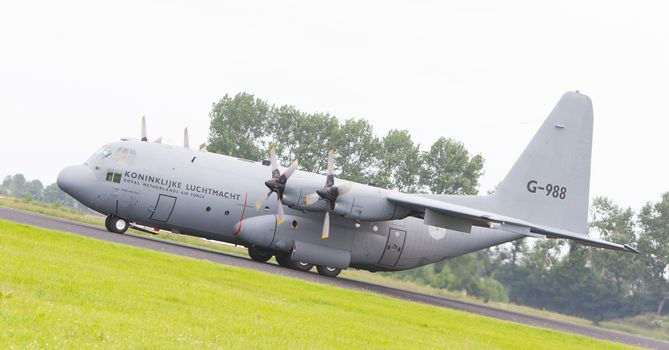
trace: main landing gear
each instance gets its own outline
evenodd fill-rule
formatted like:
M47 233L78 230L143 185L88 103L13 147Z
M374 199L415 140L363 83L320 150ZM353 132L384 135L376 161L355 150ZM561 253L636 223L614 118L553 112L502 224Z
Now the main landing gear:
M281 254L276 254L275 256L277 261L279 265L285 267L300 271L307 272L312 269L314 265L308 263L297 261L291 260L287 255Z
M128 229L129 225L128 221L122 218L109 214L105 220L105 226L108 231L115 233L121 234L125 233Z
M263 263L269 261L271 258L273 254L270 252L264 250L255 246L250 246L252 247L248 247L248 253L252 260Z
M288 254L276 253L254 246L248 247L248 253L252 260L259 262L266 262L270 260L272 256L275 256L277 262L280 266L304 272L310 271L315 266L312 264L304 262L291 260ZM338 268L320 266L316 266L318 273L324 276L331 277L336 277L342 270Z
M318 273L324 276L329 277L334 277L338 276L341 272L342 270L338 268L322 266L317 266L317 269Z

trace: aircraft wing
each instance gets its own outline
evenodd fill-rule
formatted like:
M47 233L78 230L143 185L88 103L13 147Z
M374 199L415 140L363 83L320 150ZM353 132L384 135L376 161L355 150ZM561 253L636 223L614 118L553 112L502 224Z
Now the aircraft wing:
M586 245L615 250L637 253L640 253L629 245L615 243L562 229L536 224L520 219L446 202L410 194L396 192L388 195L387 200L399 206L410 210L417 214L421 214L426 224L469 233L471 226L479 226L523 234L527 236L570 239Z

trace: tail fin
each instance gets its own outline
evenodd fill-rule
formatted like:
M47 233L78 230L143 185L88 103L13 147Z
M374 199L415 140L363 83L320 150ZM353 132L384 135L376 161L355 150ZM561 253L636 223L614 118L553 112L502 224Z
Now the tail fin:
M553 227L585 234L587 227L593 124L592 102L588 96L575 92L567 92L562 97L502 182L488 200L498 213Z

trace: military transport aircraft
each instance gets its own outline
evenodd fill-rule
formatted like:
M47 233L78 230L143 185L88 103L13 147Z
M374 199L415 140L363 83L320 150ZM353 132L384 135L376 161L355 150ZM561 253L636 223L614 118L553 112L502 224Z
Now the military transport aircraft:
M591 98L577 92L566 92L503 180L492 195L472 196L409 194L337 179L334 175L333 152L329 153L327 176L299 171L297 159L287 168L279 167L275 151L271 152L269 161L256 162L188 148L187 131L183 147L147 141L144 119L141 139L122 139L105 145L83 164L67 167L58 174L57 185L85 205L107 216L106 227L111 232L124 233L132 223L246 246L252 260L267 262L273 255L281 266L307 271L315 265L320 274L335 277L342 269L350 267L372 271L385 271L409 269L525 237L564 238L592 246L630 252L637 251L628 245L609 242L586 235L589 194L593 116Z

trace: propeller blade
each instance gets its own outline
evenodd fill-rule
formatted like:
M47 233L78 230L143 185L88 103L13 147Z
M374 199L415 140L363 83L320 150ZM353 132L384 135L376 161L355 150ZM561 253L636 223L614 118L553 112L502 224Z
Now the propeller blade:
M261 199L257 200L254 204L256 211L259 212L261 206L266 202L270 195L271 195L272 191L270 191Z
M326 183L326 187L330 187L334 185L334 157L335 151L331 149L328 153L327 175Z
M326 211L325 214L323 229L321 238L324 239L325 239L329 238L330 222L329 211Z
M141 132L141 141L148 141L146 131L146 122L144 114L142 117Z
M342 186L338 186L338 191L339 195L343 195L351 191L353 186L352 182L350 182L346 185Z
M283 175L284 175L286 179L290 178L290 177L298 168L298 162L296 159L286 170Z
M272 175L275 179L279 175L275 176L275 172L278 173L278 160L276 152L276 147L274 146L273 145L270 151L270 157L271 165Z
M163 137L161 136L157 138L152 142L155 143L160 143L158 144L162 143Z
M187 126L184 130L184 146L185 148L189 148L189 138Z
M280 199L277 198L277 206L278 218L277 225L280 225L284 223L285 221L285 215L283 205Z
M305 198L305 202L307 206L308 206L317 202L320 198L321 197L317 194L319 193L310 193L312 194L308 194Z

